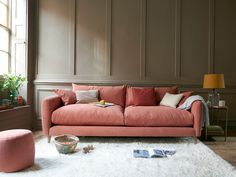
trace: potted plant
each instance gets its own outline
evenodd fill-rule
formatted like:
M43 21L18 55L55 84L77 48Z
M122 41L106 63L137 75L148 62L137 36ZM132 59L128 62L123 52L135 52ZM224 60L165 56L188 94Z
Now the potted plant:
M3 90L7 90L8 92L8 99L12 102L10 103L14 104L14 98L18 96L19 92L19 90L23 85L24 81L25 83L26 78L20 75L15 75L5 74L3 77Z

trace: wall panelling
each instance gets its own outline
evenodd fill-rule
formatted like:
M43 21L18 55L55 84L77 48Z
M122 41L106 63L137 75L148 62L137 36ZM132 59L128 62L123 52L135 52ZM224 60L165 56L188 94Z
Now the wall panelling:
M61 77L71 74L72 70L71 63L73 61L74 53L74 30L73 9L74 7L73 0L38 0L38 37L37 60L37 66L36 70L38 78L42 78Z
M222 0L216 0L215 3L215 57L215 62L214 64L215 72L222 73L226 74L225 75L226 80L226 84L231 84L236 85L236 72L234 62L235 64L236 56L236 49L235 51L236 45L236 1L234 0L220 1Z
M200 81L203 75L208 72L208 55L209 49L208 51L209 35L209 1L203 0L182 0L181 5L181 47L180 45L181 50L181 54L180 63L181 61L180 70L180 78L188 80L191 79ZM209 46L212 47L214 46Z
M87 76L95 75L99 76L106 75L106 69L108 62L110 56L107 53L109 48L108 44L109 36L108 36L110 28L110 22L108 17L110 9L110 0L76 0L76 41L75 62L76 70L75 74L79 75L89 75Z
M142 18L141 17L141 10L142 0L112 0L112 7L111 18L112 22L111 33L111 76L121 79L135 80L139 80L140 72L140 43L141 33L140 28Z
M65 88L70 88L72 82L91 84L103 84L165 85L178 84L182 90L187 89L195 90L200 94L204 95L207 91L202 89L202 78L205 73L216 72L225 74L227 88L222 91L225 99L230 105L230 118L236 120L236 111L231 108L236 105L230 98L235 98L236 89L235 68L232 64L236 57L235 47L236 43L236 1L230 0L114 0L38 0L37 31L36 73L35 86L35 108L38 113L40 109L38 105L45 96L52 94L51 90L58 87Z
M175 44L175 34L176 26L175 20L176 12L175 14L177 4L176 1L170 0L162 1L164 0L148 0L147 3L147 11L146 34L146 63L145 61L146 67L145 69L146 73L146 78L154 80L174 80L176 76L176 69Z

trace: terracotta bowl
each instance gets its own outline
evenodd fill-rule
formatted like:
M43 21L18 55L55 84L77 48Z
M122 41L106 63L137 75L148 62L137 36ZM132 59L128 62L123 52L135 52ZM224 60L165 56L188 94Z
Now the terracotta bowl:
M56 136L54 139L54 141L56 148L59 153L66 154L73 153L76 147L78 142L79 142L79 138L73 135L59 135L61 136Z

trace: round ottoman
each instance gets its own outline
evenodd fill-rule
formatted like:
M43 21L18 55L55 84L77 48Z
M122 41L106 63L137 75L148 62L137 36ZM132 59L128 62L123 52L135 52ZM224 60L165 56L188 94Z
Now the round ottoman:
M22 129L16 129L14 130L8 130L0 132L0 171L5 172L13 172L18 171L30 166L34 163L35 152L35 148L33 136L32 132L28 130Z

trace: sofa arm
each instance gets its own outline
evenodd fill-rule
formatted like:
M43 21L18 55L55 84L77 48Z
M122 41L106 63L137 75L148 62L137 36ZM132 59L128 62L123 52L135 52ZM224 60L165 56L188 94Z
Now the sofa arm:
M62 106L62 102L60 97L58 96L49 96L51 97L46 97L42 102L41 108L42 120L42 126L43 132L45 135L49 135L49 128L50 128L52 124L51 120L52 112L58 108Z
M200 137L201 135L202 120L203 118L203 105L201 101L194 101L196 102L192 103L191 110L192 115L193 113L194 119L194 124L193 128L194 128L196 133L196 137Z

